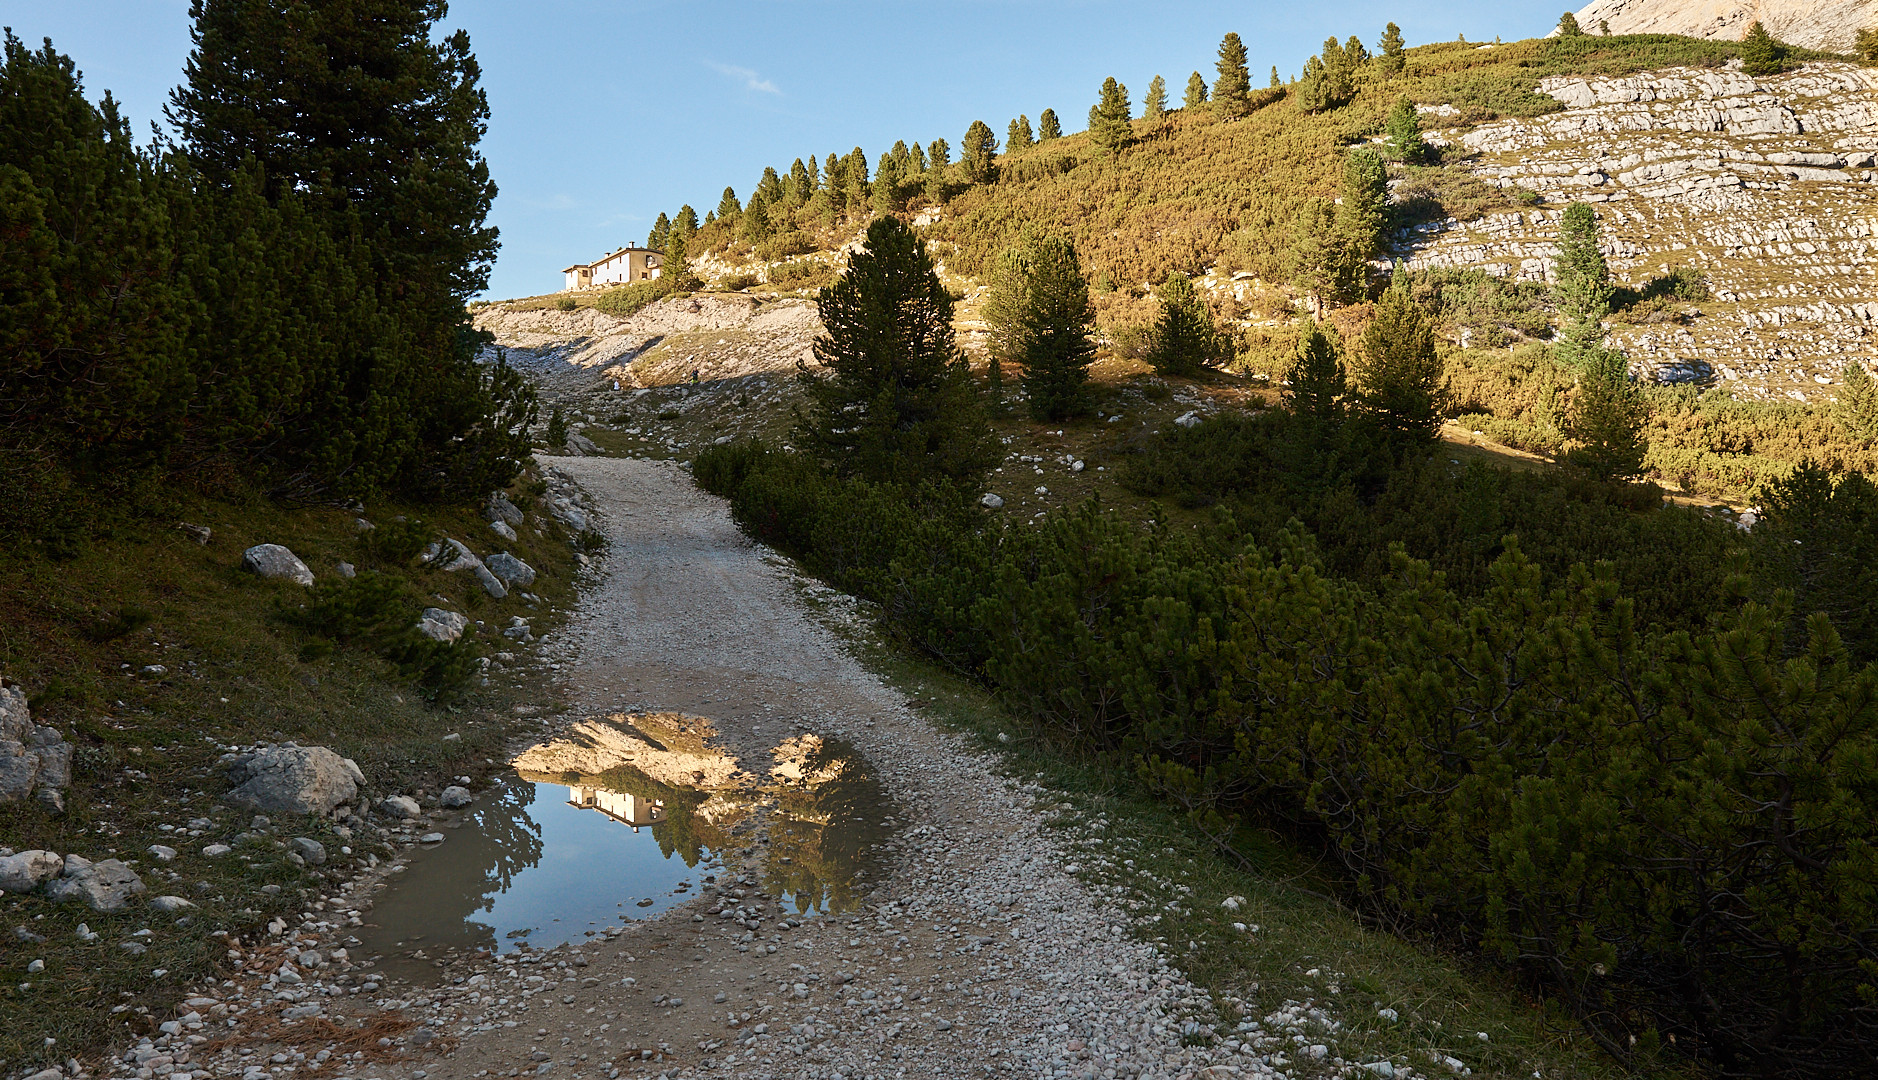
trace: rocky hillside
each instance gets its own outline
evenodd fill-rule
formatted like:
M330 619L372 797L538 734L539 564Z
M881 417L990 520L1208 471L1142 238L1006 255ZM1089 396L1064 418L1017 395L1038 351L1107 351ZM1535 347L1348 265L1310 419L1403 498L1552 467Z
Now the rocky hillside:
M1672 34L1733 41L1741 39L1752 22L1759 21L1779 40L1807 48L1850 53L1858 29L1878 27L1878 0L1596 0L1575 14L1580 25L1593 33L1603 21L1613 34Z
M1705 272L1716 296L1686 320L1615 326L1616 336L1642 372L1664 380L1715 378L1745 396L1823 399L1849 359L1872 356L1878 316L1878 170L1878 72L1845 64L1812 64L1797 72L1755 80L1737 70L1678 69L1614 79L1547 78L1539 88L1566 108L1541 117L1508 119L1434 135L1480 152L1471 167L1488 183L1537 191L1546 200L1540 208L1489 213L1471 222L1435 222L1417 240L1411 265L1475 267L1541 281L1549 270L1561 204L1576 198L1597 204L1610 263L1616 276L1636 285L1680 263Z

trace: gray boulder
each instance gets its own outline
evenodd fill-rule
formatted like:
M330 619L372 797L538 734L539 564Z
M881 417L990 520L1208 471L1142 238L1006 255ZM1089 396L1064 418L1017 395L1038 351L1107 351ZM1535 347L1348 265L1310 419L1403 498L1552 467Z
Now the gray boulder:
M235 759L228 772L233 788L222 797L224 802L247 809L266 812L330 814L339 805L353 802L364 779L356 763L324 747L302 747L289 745L265 748Z
M507 589L500 579L472 552L463 544L453 539L447 539L436 558L445 560L440 568L447 572L469 571L493 598L501 599L507 596Z
M380 811L390 817L401 819L409 819L416 818L421 812L421 808L415 800L407 796L395 795L382 800L379 804Z
M8 893L25 893L37 888L43 882L57 877L63 871L64 861L57 853L35 849L22 852L0 859L0 889Z
M490 556L485 562L489 570L511 587L528 587L536 581L536 573L527 563L505 552Z
M309 865L323 865L327 858L327 853L323 844L308 837L296 837L289 844L290 851L300 856Z
M166 913L177 914L198 906L185 898L172 895L165 895L154 898L149 905L156 910Z
M452 785L443 789L439 796L439 805L445 809L455 809L469 805L472 800L472 794L468 789L461 786Z
M523 512L510 501L503 492L496 492L491 494L483 509L484 519L492 523L501 522L513 526L522 524L525 520Z
M506 522L498 520L489 524L490 529L504 539L510 542L515 542L519 539L516 530Z
M987 492L980 498L980 505L989 509L997 509L1003 507L1004 501L1001 497L994 493Z
M314 585L314 575L302 560L287 548L277 544L262 544L248 548L243 555L243 568L264 578L289 580L304 586Z
M446 643L458 641L467 625L468 619L462 614L434 607L424 609L416 628L423 635L433 640Z
M118 859L108 859L93 863L76 856L67 856L62 876L47 883L45 893L55 904L81 899L94 910L103 913L119 911L128 906L131 898L146 891L146 887L138 875Z
M69 785L72 749L56 729L33 722L24 691L16 686L0 687L0 802L20 801L31 797L35 791L50 792L53 798L41 800L51 805L62 803L57 791Z

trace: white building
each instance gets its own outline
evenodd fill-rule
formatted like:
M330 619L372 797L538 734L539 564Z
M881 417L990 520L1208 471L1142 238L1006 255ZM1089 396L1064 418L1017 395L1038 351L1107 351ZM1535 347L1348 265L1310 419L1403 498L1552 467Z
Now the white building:
M566 291L603 287L657 279L660 275L662 254L647 248L623 247L590 264L575 264L564 269Z

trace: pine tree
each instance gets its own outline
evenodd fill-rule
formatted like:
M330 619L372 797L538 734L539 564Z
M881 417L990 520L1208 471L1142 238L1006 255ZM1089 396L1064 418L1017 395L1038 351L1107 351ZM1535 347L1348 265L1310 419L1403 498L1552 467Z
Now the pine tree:
M1211 362L1227 360L1229 354L1227 343L1217 329L1206 305L1197 295L1189 277L1176 271L1168 275L1160 290L1161 307L1146 360L1158 373L1174 375L1192 375Z
M1245 115L1249 110L1249 73L1247 65L1247 52L1239 36L1234 32L1228 32L1220 44L1216 67L1217 75L1213 88L1212 97L1220 114L1229 119Z
M759 187L742 211L740 226L741 239L752 245L760 245L773 235L770 214L770 202L764 197L763 190Z
M1590 204L1575 202L1567 207L1561 218L1558 243L1559 253L1554 262L1554 297L1561 321L1560 346L1568 360L1575 361L1599 345L1603 337L1602 319L1609 314L1612 289L1607 264L1599 249L1597 217Z
M695 290L701 283L689 267L688 250L692 233L685 231L675 222L667 235L660 276L667 292L681 292Z
M665 213L661 212L653 225L646 242L646 248L657 251L663 251L671 229L670 221Z
M989 126L982 121L974 121L966 133L962 145L960 163L966 182L970 184L986 184L992 182L996 176L995 158L998 148L995 136Z
M1562 38L1570 38L1584 36L1581 28L1572 12L1567 11L1560 18L1557 25L1557 35Z
M1206 80L1196 71L1191 74L1187 84L1183 101L1183 109L1193 109L1206 103L1208 99L1208 88Z
M1854 54L1864 63L1869 64L1878 64L1878 28L1859 29L1856 34Z
M1294 360L1286 376L1287 385L1283 397L1284 406L1294 416L1318 426L1333 426L1343 419L1348 388L1346 370L1335 342L1314 319L1300 336Z
M1103 84L1099 101L1092 109L1089 131L1091 142L1099 153L1112 157L1132 141L1131 110L1126 87L1111 76Z
M1005 149L1007 153L1027 148L1034 145L1035 141L1027 115L1021 115L1009 122Z
M1427 154L1427 146L1423 138L1417 109L1407 97L1397 99L1385 122L1385 129L1389 138L1388 145L1390 155L1397 160L1411 164L1419 163Z
M1166 114L1166 92L1165 83L1161 75L1155 75L1151 81L1144 102L1143 119L1159 120Z
M1059 119L1053 109L1047 107L1039 116L1038 141L1044 142L1062 137L1062 132Z
M688 204L684 204L672 220L673 231L681 233L687 240L696 233L699 226L699 221L696 211Z
M166 115L177 129L192 163L210 182L226 186L250 159L263 169L270 202L294 191L314 210L338 220L354 215L403 291L429 292L437 306L457 310L485 285L497 246L496 232L484 223L496 190L477 146L489 116L478 65L463 31L433 40L433 25L444 13L437 0L354 0L338 18L305 0L191 0L192 48L183 85L172 92Z
M1311 113L1323 112L1346 104L1354 94L1353 74L1345 47L1333 37L1326 40L1321 55L1308 58L1295 98L1297 106L1304 112Z
M743 212L743 208L732 187L727 186L723 192L715 212L716 219L723 220L735 218Z
M1392 283L1379 300L1374 315L1359 341L1360 366L1357 377L1364 414L1370 425L1398 444L1411 445L1431 441L1439 429L1445 396L1433 325L1421 308L1410 298L1407 272L1399 268Z
M1759 77L1777 74L1784 70L1787 47L1771 36L1760 21L1756 20L1751 24L1742 40L1740 51L1744 71L1750 76Z
M1391 21L1386 26L1379 43L1380 49L1380 60L1379 67L1385 75L1392 76L1401 74L1405 67L1405 42L1399 27Z
M991 329L991 353L1000 370L1006 361L1021 365L1031 415L1038 420L1057 420L1086 411L1087 368L1095 353L1090 334L1095 314L1073 242L1059 234L1038 234L1028 231L1000 259L983 314Z
M1273 65L1270 71L1270 88L1275 90L1282 89L1283 84L1280 78L1277 67Z
M1581 359L1579 377L1566 432L1575 444L1565 455L1568 462L1603 480L1626 480L1641 474L1648 446L1642 435L1648 411L1629 376L1627 358L1617 350L1595 347L1587 350Z
M1336 213L1336 227L1363 259L1375 255L1383 245L1388 217L1387 172L1380 155L1373 148L1362 146L1351 150L1345 154L1343 185Z
M1861 360L1854 359L1845 363L1841 373L1842 384L1832 408L1833 419L1850 437L1868 443L1878 438L1878 380L1874 380Z
M868 206L871 192L868 161L861 148L855 146L846 157L843 167L843 178L845 186L844 203L850 213L861 213Z
M841 475L910 485L931 479L970 481L980 478L996 457L983 409L964 354L956 346L951 322L954 302L939 278L925 246L898 217L882 216L869 225L863 249L851 256L846 272L819 293L818 308L825 332L813 344L814 357L829 373L822 378L801 367L801 381L812 402L811 413L797 434L797 440Z

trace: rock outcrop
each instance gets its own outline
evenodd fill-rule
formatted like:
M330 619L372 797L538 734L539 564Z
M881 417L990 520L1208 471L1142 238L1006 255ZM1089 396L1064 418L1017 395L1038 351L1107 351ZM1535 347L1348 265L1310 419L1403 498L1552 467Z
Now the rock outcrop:
M1759 21L1779 40L1810 49L1846 53L1852 50L1857 30L1878 26L1878 0L1596 0L1575 14L1578 24L1588 33L1597 33L1601 22L1614 34L1672 34L1711 39L1740 40L1753 22Z
M325 815L356 799L365 778L356 763L323 746L305 747L288 745L264 748L234 759L229 766L229 780L234 787L222 797L225 803L264 813L304 813Z
M1630 352L1639 372L1664 380L1719 378L1743 396L1785 396L1803 401L1829 394L1848 360L1871 357L1878 326L1878 170L1878 72L1834 62L1757 80L1737 70L1675 69L1620 79L1547 78L1539 88L1567 106L1562 112L1434 134L1479 152L1472 168L1489 183L1542 194L1544 207L1491 213L1473 222L1436 222L1408 241L1411 267L1456 266L1543 281L1549 273L1562 206L1575 199L1597 204L1605 253L1616 278L1635 286L1681 263L1704 272L1715 294L1691 322L1612 327L1617 344Z
M70 784L72 749L56 729L34 723L24 690L17 686L0 686L0 802L21 801L37 793L49 806L62 807L62 790Z

